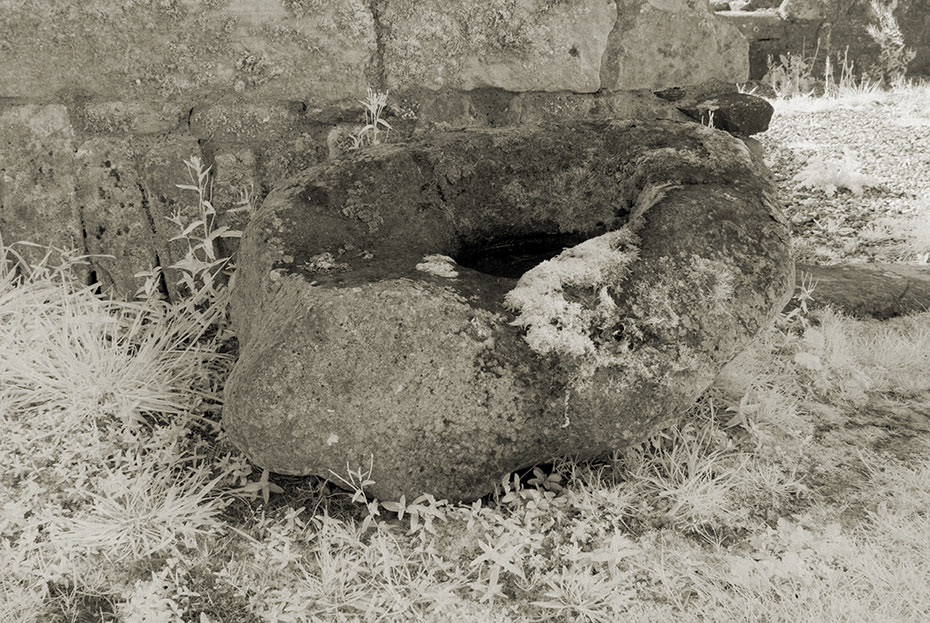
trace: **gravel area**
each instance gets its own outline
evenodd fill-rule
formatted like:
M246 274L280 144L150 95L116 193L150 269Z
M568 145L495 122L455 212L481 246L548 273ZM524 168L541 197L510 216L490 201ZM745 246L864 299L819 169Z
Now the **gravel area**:
M773 172L794 230L796 261L813 264L833 264L843 262L884 262L926 264L930 253L930 85L891 93L832 102L821 100L774 101L775 112L768 132L754 136L765 146L765 160ZM807 189L795 177L819 160L828 162L817 167L822 171L840 172L831 179L838 187L831 197L827 185ZM844 180L854 187L866 180L868 184L854 192L838 183Z

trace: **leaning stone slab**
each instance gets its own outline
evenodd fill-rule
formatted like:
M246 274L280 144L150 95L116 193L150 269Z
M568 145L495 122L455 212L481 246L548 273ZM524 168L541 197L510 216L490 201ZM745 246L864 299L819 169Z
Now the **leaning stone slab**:
M854 317L884 320L899 316L923 312L930 310L930 268L924 265L875 263L871 264L846 264L826 266L797 265L798 286L802 285L802 278L813 285L812 299L807 305L812 309L830 306Z
M706 83L689 87L675 87L656 92L654 96L674 103L679 111L702 124L709 125L742 137L765 132L774 113L774 107L760 96L736 92L734 84L717 81L711 81Z
M225 389L224 424L232 440L256 463L275 472L349 479L347 471L371 468L370 494L385 500L428 493L440 498L471 500L489 492L504 473L561 456L595 457L639 441L676 421L718 373L785 304L795 283L786 223L777 208L773 187L739 140L695 123L606 121L439 133L404 143L377 146L297 175L271 192L243 234L231 304L242 353Z

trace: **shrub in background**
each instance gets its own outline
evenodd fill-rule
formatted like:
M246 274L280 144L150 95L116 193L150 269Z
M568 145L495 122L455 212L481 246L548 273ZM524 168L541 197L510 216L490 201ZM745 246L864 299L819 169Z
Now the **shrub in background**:
M879 46L881 50L879 63L871 69L871 76L886 85L892 85L903 80L906 72L908 63L915 57L915 52L905 47L903 35L893 13L897 6L899 0L890 0L887 4L879 0L871 0L870 6L877 22L867 27L867 32Z

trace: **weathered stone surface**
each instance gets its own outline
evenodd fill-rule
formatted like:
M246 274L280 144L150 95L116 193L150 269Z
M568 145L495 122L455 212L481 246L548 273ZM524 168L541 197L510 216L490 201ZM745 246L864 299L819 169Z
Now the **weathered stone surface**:
M253 152L248 149L240 149L215 154L212 173L214 181L213 205L217 211L217 225L240 231L244 230L250 218L250 211L243 210L245 197L242 193L247 193L252 206L257 206L262 198L259 181L256 170L256 162ZM219 241L223 256L231 256L238 248L238 238L224 238Z
M778 9L782 3L782 0L751 0L740 8L740 10L747 11L751 11L769 9Z
M52 246L66 251L83 249L80 216L72 201L75 181L74 134L65 106L50 104L46 105L16 105L0 108L0 142L4 146L0 151L0 234L7 245L20 241ZM46 253L45 248L23 247L19 250L26 260L32 263L42 259Z
M84 244L97 280L103 288L117 297L131 298L144 281L135 277L136 273L149 270L158 264L152 221L137 165L137 154L130 139L96 138L83 143L76 154L78 168L75 201L80 213L85 235Z
M761 142L751 137L740 137L741 140L747 148L754 159L758 162L764 164L764 159L765 149Z
M196 193L178 189L176 184L192 184L184 161L200 155L196 141L188 137L157 137L142 141L127 138L97 137L82 143L76 154L77 164L75 202L83 227L85 252L91 254L90 267L103 288L118 298L132 298L144 281L135 274L160 266L164 269L169 297L176 301L179 294L176 284L179 274L168 266L183 258L187 248L184 241L169 241L182 230L167 219L179 209L188 223L201 219ZM255 158L249 149L215 153L212 171L212 202L217 212L214 228L224 225L242 231L250 217L247 211L229 212L239 206L242 189L256 193ZM218 240L218 253L229 257L239 247L236 238ZM199 228L194 234L203 234Z
M471 128L488 128L562 121L605 118L620 119L684 119L683 115L666 101L647 91L630 92L624 91L613 92L601 91L597 93L542 92L515 93L499 89L478 89L471 91L458 91L442 90L429 94L415 93L419 104L416 111L416 129L429 131Z
M299 172L326 160L328 155L326 136L321 128L302 131L281 141L265 144L258 152L258 168L263 194L281 182Z
M156 2L112 2L108 0L28 0L5 3L0 16L4 60L0 65L0 96L45 98L70 89L106 99L135 101L179 96L194 97L209 92L234 93L278 99L312 95L324 101L356 96L365 91L376 46L373 16L363 0L338 0L330 1L230 0L222 2L200 2L196 0L167 0Z
M914 50L915 56L908 66L909 75L918 76L930 76L930 5L927 1L921 2L913 1L905 7L906 12L900 20L901 27L908 46Z
M173 101L150 102L146 101L96 101L84 99L76 99L69 107L73 122L79 131L87 133L112 134L142 134L165 133L177 130L187 123L192 105Z
M190 131L196 137L222 144L256 144L279 139L286 135L300 130L307 123L302 113L303 104L298 102L250 101L236 97L193 108L190 115Z
M749 78L762 79L769 70L769 59L778 64L780 55L790 52L794 55L803 54L803 58L810 58L817 46L822 23L816 20L789 22L783 19L773 9L764 11L744 12L735 11L718 13L716 17L740 30L749 43ZM818 54L822 62L823 54L821 50Z
M822 77L825 58L828 54L836 67L845 56L847 63L852 63L857 74L881 64L881 48L867 32L868 26L877 22L868 0L784 0L777 10L751 10L720 12L717 16L740 29L750 43L750 76L755 79L761 79L767 71L766 60L769 55L777 63L780 55L789 54L798 58L813 59L813 76ZM930 5L924 1L898 3L894 15L903 35L905 46L917 54L908 65L908 76L930 75Z
M612 90L659 89L675 86L696 84L715 79L737 83L749 78L749 68L747 62L748 43L735 27L716 18L703 3L694 4L685 0L626 0L618 3L618 19L608 41L608 48L601 66L601 87Z
M579 94L565 93L553 94L531 93L521 94L514 98L509 107L508 118L513 124L533 124L572 120L597 119L638 119L649 120L656 119L683 120L684 118L677 109L648 91L630 92L623 91L611 92L603 91L595 94Z
M153 241L156 254L163 269L169 297L176 301L184 294L176 285L182 274L169 266L184 259L189 247L186 240L170 240L182 232L183 228L169 219L179 213L182 224L189 224L202 219L197 194L188 190L178 189L177 184L192 184L185 162L195 156L200 157L200 149L196 140L189 136L166 136L154 141L141 157L141 174L146 210L153 228Z
M852 264L828 266L797 265L798 281L803 277L812 279L814 283L813 299L807 306L812 309L829 305L852 316L863 318L868 317L880 320L930 310L930 268L923 266L878 263L874 264Z
M716 17L734 26L736 26L748 41L784 38L787 26L785 21L776 10L762 10L749 12L737 11L720 12Z
M739 140L697 124L665 121L589 121L534 127L439 133L402 144L373 147L306 171L272 191L242 238L231 308L242 354L226 386L224 424L232 440L257 464L280 473L347 477L346 469L373 467L371 494L385 500L425 492L450 499L472 499L488 492L502 473L563 455L596 456L638 441L678 418L720 370L785 305L794 282L786 223L776 207L774 190Z
M760 8L778 8L778 14L782 19L791 20L819 20L831 15L831 8L835 10L836 7L830 7L824 0L784 0L778 4L778 2L770 3L769 0L760 0L769 6L753 6L752 2L742 10L754 10Z
M388 0L381 5L380 16L386 26L383 42L387 85L391 90L414 87L471 89L483 87L497 87L513 91L559 91L595 92L600 88L601 58L617 14L617 7L613 0L580 0L572 2L489 0L450 3L440 0Z
M734 84L717 81L712 81L703 84L686 87L676 87L656 92L655 96L674 103L677 108L689 118L708 126L713 119L713 127L744 137L766 131L774 111L772 105L760 97L744 93L737 92Z
M712 122L714 127L731 133L747 136L767 131L774 110L773 106L762 98L740 93L726 93L701 100L691 105L679 106L680 110L692 118L706 124Z
M443 89L430 93L419 90L408 94L409 99L417 102L416 113L417 123L422 127L433 129L455 129L473 127L498 127L507 125L512 118L511 103L518 97L518 93L496 88L482 88L469 91ZM557 97L561 94L551 93L544 96Z

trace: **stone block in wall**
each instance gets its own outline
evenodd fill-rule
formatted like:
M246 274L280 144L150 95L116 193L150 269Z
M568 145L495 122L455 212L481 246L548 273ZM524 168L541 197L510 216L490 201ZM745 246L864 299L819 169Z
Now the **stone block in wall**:
M365 93L360 93L355 97L322 104L318 102L305 101L304 113L305 117L319 123L333 124L344 123L354 123L365 117L360 102ZM397 92L391 92L389 103L390 108L395 108L398 104L398 97Z
M368 85L376 82L377 37L374 17L367 0L228 0L226 8L236 22L235 39L251 53L237 59L235 90L247 93L256 90L265 98L293 99L295 95L305 95L313 103L337 101L346 98L363 96ZM254 84L265 82L263 75L274 75L265 85Z
M622 0L618 5L618 15L615 27L611 33L601 69L601 87L610 90L657 89L696 84L716 79L735 83L747 80L749 76L748 57L748 43L738 30L709 12L706 3L694 3L687 0Z
M282 181L304 169L325 161L328 156L327 140L328 126L322 125L306 129L295 135L286 137L281 140L264 144L257 150L258 174L261 181L261 192L266 193Z
M144 280L133 276L156 265L164 267L169 296L176 297L178 272L167 267L183 258L187 248L185 242L168 240L181 230L166 218L179 209L188 224L200 218L196 193L179 189L176 184L192 184L184 161L199 154L197 143L184 135L143 140L120 137L95 137L82 144L77 153L77 182L75 200L83 223L87 253L93 254L91 266L101 284L118 297L131 299ZM224 225L241 231L248 220L248 212L228 212L238 204L240 189L255 187L255 159L250 149L246 148L214 155L212 203L217 211L214 228ZM225 239L218 242L217 254L224 256L231 255L239 245L236 239Z
M571 120L596 119L635 119L648 120L659 119L680 120L685 117L666 102L648 91L617 91L592 94L580 94L566 93L552 94L528 93L520 94L511 102L510 111L514 123L535 124Z
M309 94L324 101L361 95L370 82L376 42L373 16L364 0L226 0L222 1L166 0L155 2L114 2L110 0L23 0L4 3L0 16L3 55L0 64L0 97L49 98L63 91L79 91L98 99L143 101L155 98L199 97L207 93L230 92L284 100Z
M195 137L219 144L254 144L277 140L286 135L298 132L306 123L301 102L277 101L252 101L234 97L229 97L213 103L197 106L190 113L190 131Z
M432 89L446 88L468 90L481 87L496 87L512 91L559 91L594 92L600 88L600 67L608 37L616 18L616 4L611 0L580 0L569 2L546 0L469 0L451 3L446 0L386 0L381 4L380 16L384 32L382 40L387 88L398 90L420 86Z
M786 24L784 19L774 10L748 12L736 11L721 12L717 14L717 18L738 29L748 41L771 39L783 39L786 35Z
M778 13L783 19L790 20L816 20L823 19L830 16L828 9L827 3L822 0L783 0L783 2L774 4L774 7L778 8ZM743 9L754 8L770 8L768 7L751 7L751 4Z
M196 156L200 157L200 146L194 138L185 135L159 137L152 141L141 157L142 186L144 191L145 203L153 225L153 235L155 250L163 269L169 297L175 301L183 295L177 284L182 273L169 267L185 257L189 247L185 240L170 240L182 232L183 228L168 219L178 213L184 225L200 220L201 216L197 193L177 188L177 184L192 184L185 162Z
M842 10L839 18L831 20L832 30L832 52L841 54L849 46L849 59L855 62L856 73L870 70L874 65L877 69L881 67L881 47L867 32L868 26L877 21L869 8L868 0L835 0L841 3ZM930 76L930 1L926 0L899 1L893 13L902 35L905 47L915 53L915 57L908 63L907 72L909 76Z
M257 175L256 162L253 150L246 148L215 153L213 168L213 188L212 203L217 212L216 226L226 226L233 230L243 231L248 223L250 216L250 210L242 210L244 198L249 196L251 208L256 210L261 200L260 185ZM219 241L223 256L231 256L238 248L238 238L224 238Z
M105 290L120 298L132 298L145 281L134 275L158 265L152 218L149 213L133 140L129 138L97 137L84 142L76 152L77 176L75 202L80 211L85 237L85 245L97 280Z
M80 254L83 250L82 233L79 213L72 201L75 183L74 132L65 106L56 104L42 105L9 105L0 109L0 198L0 234L5 245L23 241L52 246L66 251L75 250ZM23 246L17 249L31 265L45 257L46 249ZM86 279L87 271L77 267L76 271L79 278Z
M834 78L838 77L844 54L848 63L852 63L856 78L880 62L880 47L867 32L868 26L876 21L867 0L784 0L777 11L734 11L718 13L718 17L738 28L750 43L750 76L754 79L761 79L768 70L767 59L770 55L777 64L780 54L790 54L796 58L814 59L813 77L823 79L824 60L828 53L834 64ZM917 0L912 2L900 2L894 13L903 35L905 46L917 54L908 66L908 76L930 75L930 1Z
M728 12L718 13L718 18L736 28L742 33L749 43L749 71L751 79L762 79L769 70L769 57L774 64L778 64L780 55L790 52L798 55L803 54L805 58L814 57L822 22L815 20L789 22L781 18L777 11L756 11L754 12ZM818 56L822 62L825 52L818 49Z
M769 9L777 9L781 4L783 0L750 0L746 4L742 6L740 10L747 11L751 11ZM819 1L823 0L816 0Z
M79 98L69 105L72 121L78 131L99 134L147 134L171 132L186 124L191 110L191 105L176 101L97 101Z
M537 92L515 93L498 89L478 89L466 92L445 90L418 95L417 130L436 129L458 129L472 127L501 127L519 124L530 124L598 118L663 119L683 119L679 112L649 91L626 91L589 93L557 92Z
M420 128L448 129L456 129L472 127L496 127L508 123L510 102L517 96L514 92L493 88L483 88L470 91L444 89L432 92L421 90L410 95L417 103L417 123Z

